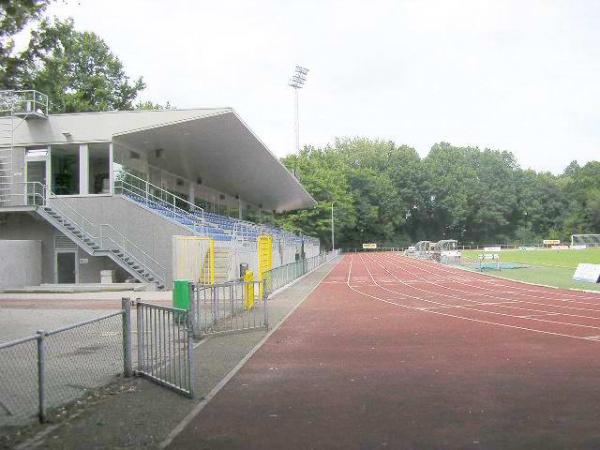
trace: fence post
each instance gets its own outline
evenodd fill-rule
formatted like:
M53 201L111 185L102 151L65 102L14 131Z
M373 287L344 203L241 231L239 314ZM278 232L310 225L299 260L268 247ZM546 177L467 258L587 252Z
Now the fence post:
M138 356L137 365L137 370L145 371L144 362L144 355L145 347L144 349L145 329L144 320L142 309L139 304L140 299L136 299L136 309L137 331L137 352Z
M192 399L194 396L194 390L195 370L193 354L193 330L191 325L189 312L188 311L187 328L187 353L189 368L189 394Z
M122 319L123 337L123 350L124 372L124 377L131 377L133 372L132 367L132 359L131 336L131 300L128 298L122 298L123 320Z
M264 310L264 321L265 327L268 331L269 327L268 308L268 297L266 289L266 280L262 280L263 286L263 295L262 302Z
M45 386L45 377L46 355L46 351L45 340L46 332L40 329L37 333L38 373L38 415L40 423L45 423L47 418L46 417Z
M199 312L198 306L199 300L199 291L198 287L196 283L190 283L191 290L190 297L191 300L189 313L191 316L190 321L193 334L194 338L199 338L200 334L199 330L200 330L199 316L198 312Z

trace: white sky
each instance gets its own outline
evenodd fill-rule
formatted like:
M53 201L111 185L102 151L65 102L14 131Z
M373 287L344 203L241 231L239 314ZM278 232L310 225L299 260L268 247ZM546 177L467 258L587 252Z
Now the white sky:
M132 78L142 74L148 86L142 98L179 107L232 106L278 157L294 151L293 90L286 85L296 63L311 69L306 86L301 93L301 144L323 145L339 136L379 137L415 147L423 157L434 143L444 140L456 145L474 145L514 151L522 167L559 172L574 158L581 163L600 158L600 1L594 0L393 1L243 0L228 1L138 0L61 0L48 11L61 17L73 16L77 29L97 32L123 62Z

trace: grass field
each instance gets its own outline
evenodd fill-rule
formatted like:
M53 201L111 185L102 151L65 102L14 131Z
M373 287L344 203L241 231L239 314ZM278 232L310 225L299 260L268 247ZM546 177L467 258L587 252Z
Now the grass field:
M534 251L508 250L500 252L501 262L511 262L524 264L530 267L515 269L508 269L500 271L491 270L486 272L504 278L522 281L549 285L564 288L588 289L600 291L600 284L576 282L571 279L578 263L591 263L600 264L600 248L582 250L540 250ZM469 261L476 261L479 254L484 252L480 250L463 251L463 256Z

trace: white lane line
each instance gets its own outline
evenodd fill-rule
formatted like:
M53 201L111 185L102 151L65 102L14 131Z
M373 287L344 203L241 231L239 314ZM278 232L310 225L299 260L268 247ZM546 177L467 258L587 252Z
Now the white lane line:
M586 341L595 341L595 337L583 337L561 333L552 332L514 325L498 323L484 320L464 317L438 311L434 311L424 310L423 312L472 322L489 325L533 332L541 334L569 338ZM358 289L348 286L353 291L359 294L384 303L405 309L418 311L418 309L404 305L369 294L358 290ZM363 260L363 264L367 267ZM382 286L381 288L385 290Z
M541 295L525 294L521 294L529 297L538 298L551 301L559 301L565 303L569 303L594 306L598 306L598 302L592 303L582 302L575 299L562 299L554 297L549 297ZM465 283L466 279L458 277L452 281L468 287L496 293L496 290L487 288L479 285L472 285ZM505 287L521 291L522 290L528 292L536 292L536 291L499 283L495 286ZM442 267L435 267L431 266L431 268L439 272L443 272L451 274L455 274L456 273ZM408 271L397 263L401 263L401 258L395 258L391 260L387 258L388 260L397 262L396 267L398 267L404 271ZM424 271L429 274L434 276L438 276L438 274L429 270L420 268L420 270ZM600 309L588 308L582 308L582 310L587 310L600 312ZM563 306L555 305L556 307L565 308L571 308L575 309L575 307L569 306ZM561 293L561 295L572 295L568 293ZM551 306L549 305L542 304L545 306ZM538 290L538 294L542 294ZM520 301L526 302L524 299Z
M524 283L522 282L496 277L492 278L492 275L480 274L476 281L480 281L488 283L494 282L497 285L521 291L541 294L545 289L529 289L525 287L517 286ZM590 305L598 305L598 300L600 300L600 296L582 296L583 292L568 291L566 292L561 292L561 295L570 300L564 300L553 298L534 296L536 297L568 302L570 301ZM443 272L448 274L461 276L467 273L472 276L472 272L467 272L464 270L439 267L436 264L435 269L439 272ZM413 265L420 270L431 273L420 267L423 266L434 268L433 263L427 263L423 261L415 260L404 257L394 258L397 260L404 259L409 260L414 263ZM579 300L595 300L595 303L580 302ZM560 288L549 286L545 287L556 290Z
M452 291L461 294L460 298L454 295L434 292L435 291L413 287L411 288L427 293L440 295L452 298L459 298L472 303L477 304L481 303L474 300L470 300L464 296L478 293L467 292L440 285L432 281L427 284L440 287L448 291ZM589 311L600 314L600 310L559 305L551 305L544 303L535 302L519 299L514 301L524 304L529 304L552 308L558 308L582 311ZM506 308L543 313L554 312L541 309L530 308L521 306L506 306ZM559 313L568 317L591 319L592 320L600 320L600 317L594 317L576 314L566 313ZM510 300L510 297L479 293L479 295L490 298L501 300ZM381 266L389 273L394 276L386 267L373 258L372 260ZM564 323L567 324L584 327L594 327L590 325L581 325L573 323ZM479 288L476 286L458 282L460 284L473 288ZM396 267L402 270L406 270L400 265L396 264ZM552 301L550 298L540 297ZM401 279L397 278L398 281L402 283ZM484 287L479 289L487 290ZM501 313L492 313L495 314L503 314Z

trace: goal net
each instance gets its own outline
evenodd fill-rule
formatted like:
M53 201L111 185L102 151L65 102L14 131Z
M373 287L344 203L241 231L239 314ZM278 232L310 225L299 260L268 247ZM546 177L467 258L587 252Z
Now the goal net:
M571 246L600 247L600 234L575 234L571 236Z

